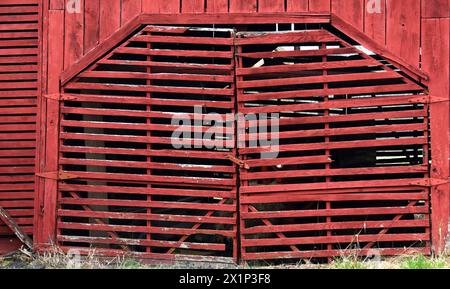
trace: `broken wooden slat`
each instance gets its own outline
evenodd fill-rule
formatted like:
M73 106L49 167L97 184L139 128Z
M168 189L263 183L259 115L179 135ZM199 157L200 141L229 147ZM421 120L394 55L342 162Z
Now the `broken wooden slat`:
M31 238L23 231L10 215L1 207L0 208L0 218L11 230L29 249L33 250L33 242Z

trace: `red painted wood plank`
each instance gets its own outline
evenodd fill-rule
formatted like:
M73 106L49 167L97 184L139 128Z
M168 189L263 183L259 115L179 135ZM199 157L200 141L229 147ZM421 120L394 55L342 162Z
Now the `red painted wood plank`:
M450 72L450 33L449 28L450 19L422 19L422 69L426 72L430 74L430 81L428 85L430 90L431 95L444 98L450 98L450 90L449 86Z
M364 4L364 0L332 0L332 12L338 16L358 30L363 31L364 15L365 6Z
M370 7L366 7L365 12L364 33L375 41L379 44L384 46L386 42L386 0L379 0L380 6Z
M248 0L244 1L240 0L229 0L229 6L230 4L229 10L231 13L235 13L239 12L244 13L249 13L256 12L258 7L257 0Z
M309 0L309 11L312 12L330 12L331 10L331 0Z
M145 13L179 13L180 11L180 0L167 0L159 1L147 0L143 0L142 5L142 11Z
M285 10L285 1L283 0L258 0L258 12L284 12Z
M205 12L205 0L181 0L181 5L182 9L181 12L184 13L201 13Z
M83 56L84 36L83 25L84 27L84 17L82 13L73 13L66 9L65 14L65 52L64 67L67 68L71 66L75 62ZM83 3L81 3L81 9L84 9ZM66 0L66 3L70 3L71 0Z
M85 54L92 49L98 45L99 41L100 33L99 29L100 25L100 0L90 0L85 2L85 23L84 29L85 35L84 54Z
M100 41L102 41L109 37L121 27L121 0L100 0Z
M419 67L420 51L420 22L421 18L420 13L420 0L397 1L393 0L387 0L387 25L386 29L387 33L386 41L387 47L392 53L402 58L409 64L415 67Z
M287 7L286 7L288 12L305 12L309 11L309 5L308 0L287 0Z
M216 13L224 13L228 12L229 9L228 0L207 0L207 12Z
M394 248L372 249L349 249L341 250L343 249L335 250L297 251L281 252L253 253L243 253L241 257L245 260L263 260L286 259L301 259L322 258L333 257L352 256L364 256L376 254L378 256L391 256L402 255L411 254L409 255L418 254L430 254L430 247L425 247L423 248L400 248L402 249ZM114 256L112 253L109 254Z
M422 17L427 18L446 18L450 17L450 0L422 0Z
M141 13L141 8L142 10L141 3L142 5L141 0L122 0L122 25L127 22L129 21Z
M431 95L445 99L450 99L449 81L450 77L450 19L443 18L439 19L422 19L422 69L430 74L430 81L428 85L430 90ZM450 201L448 195L447 186L441 186L432 191L435 208L432 212L438 212L438 214L433 216L433 220L439 224L438 227L442 227L443 219L448 218L446 215L449 210L448 205ZM442 137L437 136L439 143L435 145L441 154L440 158L448 159L448 155L444 155L449 152L445 148L449 149L447 134L443 133ZM436 104L432 108L435 115L439 118L443 118L449 113L448 103L442 102L438 108ZM448 177L448 168L439 159L437 162L438 168L433 173L438 175L442 179ZM442 246L441 240L433 238L434 242L438 247ZM434 236L439 233L434 232ZM446 121L445 118L440 121Z
M59 93L59 76L63 69L63 53L64 49L63 45L64 33L64 11L49 11L48 42L48 59L51 59L48 64L48 94ZM45 194L45 199L44 208L46 213L43 218L43 226L41 235L43 243L49 243L54 242L56 223L57 180L45 180L44 190ZM57 123L59 118L59 101L47 100L47 113L45 126L46 132L46 147L47 151L58 152L58 144L59 132ZM46 154L46 160L45 171L58 171L58 153L51 154Z

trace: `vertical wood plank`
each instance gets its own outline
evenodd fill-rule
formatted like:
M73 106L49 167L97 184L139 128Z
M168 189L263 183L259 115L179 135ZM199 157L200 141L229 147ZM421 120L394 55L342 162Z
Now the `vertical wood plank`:
M379 44L384 46L386 43L386 0L380 0L380 11L375 11L367 9L364 9L365 13L364 30L365 34L370 37L374 40Z
M256 12L257 10L257 0L248 0L244 1L240 0L230 0L229 3L230 6L229 9L231 13L249 13Z
M83 56L84 50L84 17L82 11L84 11L84 1L81 1L81 12L72 12L68 10L65 11L65 32L64 67L67 68L69 67ZM66 3L68 3L72 0L66 0Z
M228 12L229 9L228 4L228 0L207 0L207 12L214 13L224 13Z
M121 25L121 0L100 0L100 41L103 41L119 29Z
M84 54L85 54L92 49L96 47L99 43L99 39L100 35L99 36L100 18L100 4L99 0L89 0L85 2L85 37Z
M359 30L363 31L364 16L365 4L365 0L332 0L332 12Z
M308 0L287 0L287 11L290 12L307 12L309 9L309 5Z
M448 160L449 152L449 102L437 102L430 105L430 115L431 147L432 155L431 178L444 181L448 180L449 170L449 164ZM431 187L431 201L432 215L431 220L432 248L435 254L441 254L445 251L446 239L448 232L449 210L449 185L447 183Z
M182 9L182 13L201 13L205 12L205 0L182 0L181 5Z
M430 77L429 87L430 95L447 99L450 97L449 81L450 77L450 19L440 18L442 19L423 19L422 24L422 47L423 51L422 64L423 70L429 73ZM449 111L449 102L439 102L431 105L430 111L431 123L431 142L433 157L431 172L431 177L444 180L448 179L449 175L449 132L450 128ZM433 248L436 253L441 253L445 248L445 239L447 235L450 205L449 190L448 184L433 187L431 192L432 200L432 232Z
M427 18L446 18L450 17L450 0L422 0L422 17Z
M38 75L38 99L36 131L37 146L36 149L36 174L45 172L46 149L45 151L46 143L45 145L46 129L45 125L46 117L46 102L43 96L47 92L47 88L48 54L48 37L49 5L50 5L49 1L43 1L41 4L39 14L40 19L39 42L40 51L38 64L41 68ZM36 176L35 181L34 217L33 226L33 244L36 250L39 250L40 245L45 242L42 233L43 223L44 203L45 189L44 191L45 181L41 178Z
M163 13L167 14L174 13L180 13L180 0L166 0L162 1L148 0L142 0L142 11L146 13Z
M48 38L48 60L47 93L51 94L59 93L60 89L59 84L59 76L64 68L64 10L51 10L49 13ZM46 148L47 152L53 152L45 154L46 162L44 171L49 172L58 170L58 165L59 129L58 125L59 113L59 101L50 99L47 99L47 112L45 124L46 132ZM44 203L44 211L42 233L43 243L50 244L55 244L56 225L57 195L57 180L45 179L44 192L45 196Z
M49 0L50 2L49 9L52 10L64 10L65 8L65 0Z
M434 19L422 19L422 69L429 74L430 78L428 85L430 91L430 95L447 99L450 99L450 90L449 86L450 74L450 18L438 18ZM436 250L440 249L443 234L442 229L447 230L443 226L447 223L450 206L450 199L448 189L448 185L445 185L432 189L433 211L432 221L434 225L432 233L433 235L433 243L437 246ZM445 119L438 119L437 122L444 125L436 129L441 130L441 135L435 133L434 135L441 143L435 143L437 153L433 152L433 162L432 173L438 178L448 178L448 166L449 132L450 128L445 128L449 120ZM449 112L449 108L448 103L442 102L434 106L431 117L435 117L444 118ZM432 128L432 138L433 136L433 126Z
M141 0L122 0L122 26L129 21L141 13Z
M420 24L421 18L420 11L421 7L420 0L405 0L401 1L391 0L387 0L387 12L386 43L387 47L391 52L405 60L409 64L419 68L420 50Z
M331 0L309 0L309 11L312 12L330 12L331 10Z
M268 13L275 12L284 12L285 10L285 1L283 0L258 0L258 12Z
M450 79L450 33L449 29L450 23L450 19L443 18L439 19L422 19L422 70L429 74L430 78L430 83L428 84L431 94L441 97L450 98L450 89L448 83Z

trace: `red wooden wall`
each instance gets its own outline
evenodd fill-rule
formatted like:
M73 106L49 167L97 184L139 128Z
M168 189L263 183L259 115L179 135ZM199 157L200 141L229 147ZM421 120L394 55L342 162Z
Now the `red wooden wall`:
M71 13L64 8L74 0L43 0L47 5L50 23L61 22L58 33L52 37L61 37L62 49L64 53L63 68L68 67L138 14L143 13L251 13L286 12L322 12L335 14L410 64L431 73L430 66L442 65L439 77L448 80L448 54L444 51L448 44L448 24L450 17L449 0L332 0L173 0L79 0L81 13ZM435 55L426 52L437 48L427 46L434 37L441 37L440 47L444 53L437 59L431 59L427 56ZM380 13L369 11L368 4L379 1ZM447 91L441 91L448 96L448 84ZM420 50L421 46L424 50L422 56Z
M44 90L44 94L59 93L59 74L69 67L96 46L111 35L135 16L141 13L167 14L186 13L239 13L298 12L319 12L335 14L411 65L429 74L430 78L429 86L431 95L449 99L450 95L448 86L449 78L449 29L450 23L449 0L380 0L381 9L380 13L370 13L366 8L367 0L222 0L80 0L80 13L72 13L65 8L71 0L42 0L44 5L44 14L45 18L44 33L47 37L44 42L43 49ZM42 99L43 112L46 116L44 121L47 129L41 132L43 136L42 141L47 141L47 150L56 151L58 137L57 124L58 118L57 101L50 99ZM56 155L42 151L38 171L57 171L58 167ZM45 191L55 191L56 181L49 179L39 181L38 186L44 186ZM37 223L43 222L50 223L55 222L55 216L47 213L43 219L38 218ZM45 208L47 212L55 212L56 200L45 201L51 207ZM448 172L436 172L436 177L445 176ZM42 236L47 236L49 232L38 232ZM39 211L43 208L38 206Z

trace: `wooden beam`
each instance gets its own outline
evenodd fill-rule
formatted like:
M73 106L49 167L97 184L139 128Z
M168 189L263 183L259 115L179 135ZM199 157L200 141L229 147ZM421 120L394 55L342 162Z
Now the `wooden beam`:
M30 249L33 250L33 242L31 238L25 233L13 219L1 206L0 208L0 218L11 230L19 239L22 242Z

